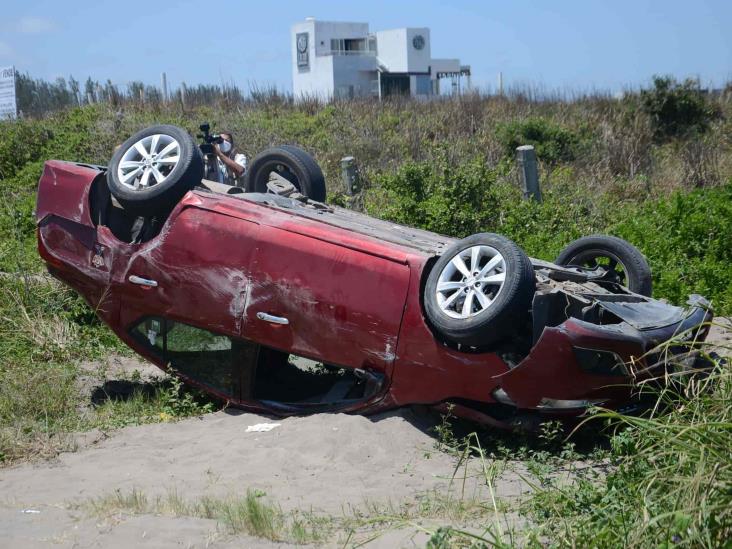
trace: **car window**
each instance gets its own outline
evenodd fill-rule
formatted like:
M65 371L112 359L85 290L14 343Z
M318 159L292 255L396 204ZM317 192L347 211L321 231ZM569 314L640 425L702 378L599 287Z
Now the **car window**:
M239 398L240 390L240 371L246 362L256 360L256 345L244 341L234 340L226 336L163 318L154 317L145 319L136 325L132 332L133 336L166 362L175 370L187 377L228 396Z
M294 410L299 406L307 408L327 407L370 398L382 388L383 374L340 367L266 347L244 339L231 338L186 324L159 317L148 317L137 323L131 332L134 338L180 374L234 400L249 401L254 400Z

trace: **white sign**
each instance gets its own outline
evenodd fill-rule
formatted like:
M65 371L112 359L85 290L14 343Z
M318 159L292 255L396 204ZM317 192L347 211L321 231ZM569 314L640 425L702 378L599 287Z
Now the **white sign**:
M0 119L15 119L17 113L16 104L15 67L10 67L0 68Z

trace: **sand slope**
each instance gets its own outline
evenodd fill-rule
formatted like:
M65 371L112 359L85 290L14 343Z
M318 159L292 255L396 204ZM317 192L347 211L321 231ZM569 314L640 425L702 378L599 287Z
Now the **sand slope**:
M433 489L447 489L454 467L454 458L434 450L434 438L420 430L421 424L410 412L399 412L376 418L331 414L276 420L256 415L220 412L199 418L122 429L80 451L64 454L52 462L29 464L0 471L0 530L8 534L13 546L42 546L56 539L64 546L87 547L141 544L154 533L152 546L199 547L232 541L217 533L216 522L197 519L154 517L124 517L115 524L96 521L83 512L64 509L71 503L87 501L118 489L127 492L137 487L150 496L174 491L190 501L204 495L223 496L246 494L247 489L260 489L285 510L295 509L337 515L370 502L397 504ZM512 473L499 483L499 492L506 497L520 494L523 483ZM274 421L282 425L267 433L245 433L247 426ZM479 478L468 482L469 493L482 488ZM24 509L39 510L38 514L22 513Z

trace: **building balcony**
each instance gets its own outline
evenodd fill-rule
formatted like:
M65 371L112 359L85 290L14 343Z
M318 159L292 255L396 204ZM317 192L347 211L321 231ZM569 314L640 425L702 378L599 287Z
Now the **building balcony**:
M328 50L318 55L327 56L331 55L334 56L361 56L376 57L376 51L360 50Z

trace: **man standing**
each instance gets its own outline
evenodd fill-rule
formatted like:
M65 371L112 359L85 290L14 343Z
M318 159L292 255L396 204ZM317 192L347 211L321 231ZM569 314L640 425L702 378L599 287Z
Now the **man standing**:
M217 157L217 166L218 182L234 186L242 186L241 179L247 168L247 159L245 155L238 152L233 143L233 136L229 133L221 133L222 143L214 145L214 151Z

